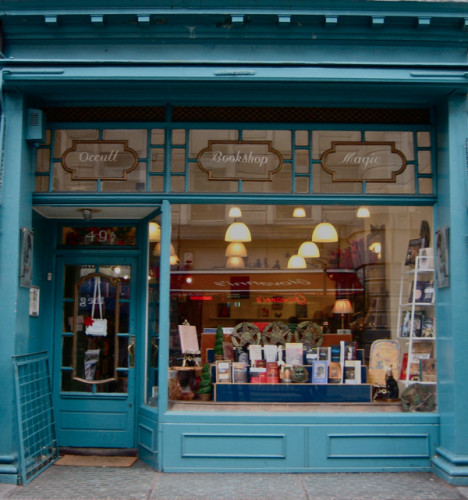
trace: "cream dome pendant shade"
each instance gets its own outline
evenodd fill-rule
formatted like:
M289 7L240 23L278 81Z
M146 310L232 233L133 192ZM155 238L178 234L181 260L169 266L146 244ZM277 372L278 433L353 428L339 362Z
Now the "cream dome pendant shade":
M306 262L303 257L300 256L296 254L290 257L287 266L288 269L304 269L307 267Z
M359 218L366 218L370 217L370 212L368 208L366 207L359 207L357 211L356 216Z
M251 234L249 229L245 223L239 222L233 222L228 228L225 235L225 241L230 242L247 242L252 241Z
M313 232L312 237L312 242L320 242L325 243L338 241L338 235L336 230L333 225L327 222L322 222L316 226Z
M293 212L293 217L297 218L301 218L306 217L305 209L302 207L296 207Z
M226 262L226 268L231 269L242 269L245 267L245 263L242 257L236 256L232 256L228 258Z
M161 236L161 228L159 224L155 222L150 222L149 225L149 241L152 242L160 242Z
M313 258L320 257L320 252L318 247L315 242L309 241L304 241L300 246L298 250L298 254L300 257L307 258Z
M234 218L238 218L242 217L242 212L240 208L238 207L231 207L229 211L229 212L228 216Z
M247 251L245 245L241 242L231 242L227 247L225 252L225 256L228 257L246 257L247 255Z

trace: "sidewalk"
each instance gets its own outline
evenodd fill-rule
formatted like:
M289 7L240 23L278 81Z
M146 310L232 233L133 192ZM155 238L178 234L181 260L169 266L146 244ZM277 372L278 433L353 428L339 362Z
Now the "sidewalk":
M51 466L26 486L0 484L0 499L101 500L189 500L193 499L220 500L402 500L428 499L445 500L468 498L468 487L452 487L433 474L416 472L400 473L332 473L304 474L186 473L174 474L155 472L139 460L130 468L79 467Z

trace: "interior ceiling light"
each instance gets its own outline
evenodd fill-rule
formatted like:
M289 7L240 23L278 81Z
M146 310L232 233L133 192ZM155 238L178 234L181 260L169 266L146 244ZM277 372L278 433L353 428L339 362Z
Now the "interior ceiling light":
M320 257L320 252L318 247L315 242L309 241L304 241L300 246L298 250L298 254L300 257L307 258L313 258Z
M249 229L245 223L239 222L233 222L228 228L225 235L225 241L230 242L247 242L252 241L251 234Z
M79 209L78 212L82 212L81 213L84 220L88 221L92 219L94 213L96 213L100 212L100 210L87 208L82 208L84 209Z
M293 212L293 217L297 218L301 218L306 217L305 209L301 207L296 207Z
M338 235L336 230L334 226L327 222L322 222L316 226L313 232L312 237L312 242L319 242L323 243L336 242L338 241Z
M304 269L307 267L305 259L299 255L295 254L290 257L288 261L287 268L290 269Z
M159 256L160 254L161 248L161 244L159 241L155 246L153 252L153 256ZM174 248L173 244L170 244L170 256L177 256Z
M152 242L160 242L161 234L161 228L159 224L155 222L150 222L149 225L149 241Z
M245 263L242 257L236 256L232 256L228 258L226 262L226 268L233 269L242 269L245 267Z
M235 257L233 256L242 257L246 257L247 255L247 251L245 245L241 242L231 242L227 247L225 252L225 256L228 257Z
M239 218L242 217L242 213L240 208L238 207L231 207L229 211L229 217L235 218Z
M366 218L370 217L370 213L368 208L366 207L359 207L357 211L356 216L359 218Z

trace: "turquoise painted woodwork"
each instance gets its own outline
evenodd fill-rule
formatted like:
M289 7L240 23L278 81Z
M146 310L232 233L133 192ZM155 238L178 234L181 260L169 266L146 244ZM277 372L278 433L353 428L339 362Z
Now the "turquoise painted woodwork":
M170 176L165 176L165 194L65 193L33 194L34 147L24 143L24 113L29 106L48 107L207 105L243 106L426 107L432 110L437 133L437 195L391 196L365 195L365 204L435 205L436 227L450 226L451 287L437 290L439 397L437 414L305 414L168 412L167 390L168 336L161 334L159 354L159 408L144 406L144 366L136 363L135 423L125 426L144 461L165 471L383 471L434 470L450 483L468 485L468 390L467 337L465 333L468 274L466 140L468 135L466 93L468 85L466 57L468 38L465 2L436 2L311 0L294 4L285 0L220 2L191 0L133 1L76 0L43 2L4 0L1 14L4 57L1 61L2 113L6 118L0 215L0 287L2 323L0 334L0 377L4 384L4 401L14 401L11 356L44 349L52 353L53 306L42 300L40 317L31 319L28 314L29 291L18 286L19 237L21 227L33 227L37 231L34 280L45 297L53 295L56 286L55 223L32 215L32 205L80 206L117 205L162 206L162 261L168 263L161 268L159 332L167 332L169 321L169 256L171 203L231 203L240 199L238 193L203 195L170 193ZM14 422L14 405L8 405L0 414L0 425L9 431L0 435L0 482L15 482L17 473L17 432ZM311 203L311 195L244 195L243 203ZM313 195L314 204L359 204L363 195ZM145 284L147 249L136 255L129 251L128 258L142 257L138 281ZM170 129L193 124L172 124L168 114L165 143L170 145ZM63 422L79 435L76 414ZM137 317L144 318L144 293L140 293ZM114 411L122 413L123 400L116 400ZM145 345L136 346L139 358L144 359ZM121 121L114 126L124 128L132 125ZM140 249L146 246L146 238L141 236ZM118 417L115 426L124 427Z
M98 271L100 266L129 266L131 274L128 317L128 331L115 332L125 347L124 337L135 336L136 345L143 343L145 329L140 327L136 315L138 300L137 278L139 271L136 258L128 255L137 251L123 252L117 249L98 251L93 251L83 246L80 250L62 251L56 262L55 326L53 330L55 338L53 373L54 410L56 417L57 441L59 446L78 447L123 448L134 448L137 402L135 376L136 368L140 363L140 356L136 354L133 368L129 353L126 368L117 368L117 376L126 378L127 386L125 391L117 389L101 392L99 383L89 384L85 387L81 386L75 390L67 385L70 362L64 361L69 359L70 353L64 350L73 337L69 334L64 333L65 310L63 305L70 295L70 289L64 291L67 276L65 268L75 266L95 266ZM119 360L127 354L121 347L118 351Z

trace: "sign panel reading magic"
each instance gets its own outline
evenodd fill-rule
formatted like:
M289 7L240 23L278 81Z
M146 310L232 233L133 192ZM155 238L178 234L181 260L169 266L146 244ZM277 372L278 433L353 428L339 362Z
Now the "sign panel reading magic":
M226 180L230 181L234 180L255 181L271 181L273 175L280 171L283 163L283 159L281 153L272 147L271 141L229 141L209 141L208 146L199 152L197 158L199 168L208 173L209 180Z
M332 175L333 182L396 182L396 177L404 171L406 167L406 157L400 150L396 149L394 142L364 142L332 141L332 147L324 152L322 156L322 166L325 171Z
M71 147L63 153L61 162L64 169L71 173L72 180L127 180L127 174L135 169L138 163L138 156L136 151L128 147L128 141L124 140L107 141L81 140L74 140Z

